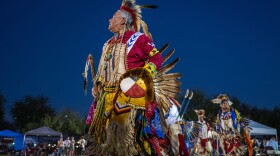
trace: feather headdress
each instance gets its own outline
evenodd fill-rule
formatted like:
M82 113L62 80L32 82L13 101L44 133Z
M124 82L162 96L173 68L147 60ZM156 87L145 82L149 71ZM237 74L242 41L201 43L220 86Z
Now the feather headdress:
M140 31L140 27L143 23L141 19L142 19L141 10L143 8L157 8L157 6L155 5L137 5L135 2L135 0L123 0L121 5L120 10L123 10L129 13L132 17L132 24L135 32L136 31Z
M233 104L230 100L228 96L225 94L220 94L218 97L212 100L211 101L215 104L220 104L224 101L227 101L230 106Z
M195 110L195 111L198 117L199 116L205 116L205 111L202 109L198 110Z

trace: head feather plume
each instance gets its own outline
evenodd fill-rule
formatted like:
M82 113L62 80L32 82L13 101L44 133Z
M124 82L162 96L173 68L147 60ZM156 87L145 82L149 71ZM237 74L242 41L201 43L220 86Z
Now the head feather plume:
M141 12L141 8L140 6L135 4L135 0L123 0L122 3L120 10L124 10L131 14L132 18L132 21L133 27L135 31L139 31L140 29L141 19L142 17Z
M122 0L122 4L120 8L120 10L124 10L131 14L132 18L132 24L135 32L136 31L140 31L141 23L142 23L141 20L142 19L141 10L143 8L149 8L154 9L158 7L159 6L153 5L137 5L135 0Z

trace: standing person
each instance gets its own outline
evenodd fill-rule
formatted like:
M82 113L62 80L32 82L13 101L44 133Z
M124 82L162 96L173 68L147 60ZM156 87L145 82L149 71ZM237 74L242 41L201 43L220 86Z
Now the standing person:
M220 137L220 141L219 145L222 149L223 155L244 155L247 151L250 156L253 154L252 143L250 138L248 134L248 130L241 117L238 111L232 107L230 106L234 103L232 103L229 98L226 94L220 94L217 98L212 100L213 103L220 104L221 109L217 115L216 126L217 124L216 131L219 133ZM244 141L240 139L240 138L244 138ZM246 141L246 144L242 143ZM247 146L243 146L243 144L245 145ZM248 152L247 150L248 147Z
M71 156L75 154L75 138L73 136L71 137L70 146L69 155Z
M63 148L63 144L64 144L62 136L59 141L58 139L57 146L57 148L58 156L61 156Z
M198 155L211 155L211 154L213 150L211 142L208 138L208 133L210 129L210 125L204 120L205 116L205 111L202 109L198 110L195 110L196 113L198 117L198 123L201 124L201 131L200 129L199 134L197 140L195 153Z
M85 151L86 141L84 138L84 136L81 136L81 137L78 142L77 142L82 149L81 153L82 152L83 153Z
M265 138L264 137L260 145L260 149L262 153L266 153L266 151L265 147L267 143L267 139Z
M257 139L256 138L255 136L252 141L253 153L253 155L255 155L260 152L259 143Z
M275 140L275 137L270 137L272 138L268 141L267 142L266 146L270 146L276 151L278 151L278 144Z
M91 107L94 113L90 111L87 122L90 126L89 131L91 140L93 140L91 147L88 150L88 154L107 155L138 155L136 154L160 155L164 152L167 152L168 140L165 136L167 132L167 128L163 110L168 111L167 107L172 105L169 100L175 97L179 91L179 84L176 79L181 76L178 74L170 75L163 77L178 61L178 59L172 62L170 66L165 66L161 68L163 61L161 54L156 48L146 27L141 18L141 8L147 7L147 5L143 6L136 5L134 0L124 0L120 8L109 21L109 29L114 35L104 44L103 49L94 81L94 86L92 89L92 94L94 98L94 102ZM140 24L142 23L144 34L140 32ZM161 83L154 83L157 79ZM155 7L150 5L148 7Z
M64 152L67 156L69 154L70 146L70 144L71 142L69 137L67 137L65 141L64 139L64 148L65 150Z
M259 143L257 139L254 137L252 141L252 147L254 148L259 147Z

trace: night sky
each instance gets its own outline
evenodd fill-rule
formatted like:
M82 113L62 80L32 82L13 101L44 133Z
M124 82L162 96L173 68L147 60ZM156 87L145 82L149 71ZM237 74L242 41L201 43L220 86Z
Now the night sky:
M238 98L243 102L261 108L265 107L270 108L280 105L279 91L280 85L280 28L280 0L274 0L182 0L177 2L158 0L137 0L138 4L155 4L160 7L154 10L148 9L142 10L143 20L148 24L149 30L153 36L154 42L158 49L166 43L171 43L169 50L177 48L170 61L180 56L181 60L172 71L183 73L182 86L183 93L187 88L203 90L207 95L212 96L222 93L227 93ZM13 103L27 95L49 97L51 106L57 111L67 107L82 114L86 115L92 101L91 90L92 85L90 82L87 97L83 92L83 81L82 74L88 54L92 52L95 62L99 62L102 46L112 35L108 28L109 20L120 6L121 0L108 1L100 0L85 0L81 1L73 0L0 0L0 69L1 73L0 80L0 89L7 101L6 106L7 112L11 107Z

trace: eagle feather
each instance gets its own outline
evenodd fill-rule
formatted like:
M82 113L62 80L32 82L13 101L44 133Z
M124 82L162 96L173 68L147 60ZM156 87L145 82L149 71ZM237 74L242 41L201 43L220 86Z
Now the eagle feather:
M168 54L163 57L163 64L172 56L175 51L175 48L171 50Z
M168 43L164 45L159 51L161 54L169 47L170 43Z
M165 74L165 73L169 71L173 68L174 68L174 66L178 63L180 59L178 58L176 59L172 62L171 63L166 65L159 70L157 75Z

